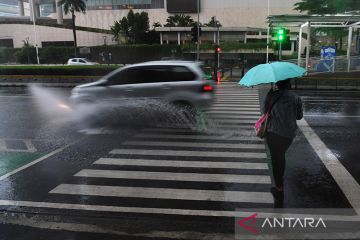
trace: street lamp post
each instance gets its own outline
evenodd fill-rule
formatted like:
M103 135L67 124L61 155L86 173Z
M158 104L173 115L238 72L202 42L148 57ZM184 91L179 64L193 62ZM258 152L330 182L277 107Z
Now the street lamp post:
M106 42L107 36L103 36L104 45L106 45Z
M37 64L40 64L39 58L38 47L37 41L36 24L36 18L34 8L34 0L30 0L30 8L32 12L33 20L33 25L34 37L36 52Z

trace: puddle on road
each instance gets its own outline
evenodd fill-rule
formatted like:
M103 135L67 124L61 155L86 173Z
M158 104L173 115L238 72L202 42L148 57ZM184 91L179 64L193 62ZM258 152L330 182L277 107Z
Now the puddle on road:
M254 134L245 131L237 130L235 125L234 130L222 128L219 122L206 117L203 112L197 112L194 117L186 112L183 107L180 107L150 99L135 99L121 101L114 103L107 102L93 103L85 103L74 106L71 105L68 96L62 92L37 86L30 86L30 93L35 97L35 101L39 111L45 118L52 127L59 129L76 126L77 131L88 134L105 134L112 132L120 131L125 128L151 127L168 128L187 128L196 132L207 133L224 137L241 136L250 136Z

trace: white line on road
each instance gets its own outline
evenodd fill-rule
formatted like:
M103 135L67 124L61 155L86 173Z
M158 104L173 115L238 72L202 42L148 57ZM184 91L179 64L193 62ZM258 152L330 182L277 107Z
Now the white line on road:
M134 159L109 158L101 158L92 164L110 165L129 166L144 166L167 167L180 167L203 168L207 168L230 169L248 169L267 170L268 168L267 163L260 163L238 162L220 162L198 161L189 161L167 160L156 160Z
M355 180L338 159L325 144L308 124L306 120L302 119L303 120L298 121L299 128L301 129L305 137L316 153L341 189L351 205L354 208L358 215L360 215L360 187L356 180Z
M7 149L6 142L4 139L0 139L0 150L2 151Z
M211 107L210 110L218 110L235 111L252 111L257 113L259 112L259 108L258 107L254 108L248 108L250 107L244 108L240 106L236 107L228 107L224 106L220 106L218 107Z
M0 206L28 207L39 208L59 209L78 210L83 210L99 212L135 213L162 214L173 215L196 216L230 217L247 217L253 214L255 212L233 211L203 210L181 209L157 208L131 207L112 206L96 205L75 204L63 203L43 202L27 201L5 200L0 200ZM284 213L280 215L284 218L299 218L303 219L312 217L316 219L322 218L323 220L336 221L360 221L360 217L357 215L325 215ZM262 212L258 212L258 218L264 218L278 216L280 213Z
M24 143L26 146L29 152L36 152L37 150L30 139L26 139L25 138Z
M303 116L308 117L324 117L328 118L326 117L339 118L360 118L360 115L351 116L343 115L327 114L306 114Z
M224 142L229 141L257 141L261 142L264 141L258 138L259 137L249 136L235 136L237 137L232 136L228 136L224 135L220 136L214 135L186 135L166 134L147 134L143 133L145 134L139 134L134 137L135 138L153 138L158 140L163 139L175 139L182 140L180 139L193 140L220 140Z
M253 158L262 159L266 158L266 154L264 153L250 152L229 152L207 151L193 151L171 150L156 150L134 149L115 149L110 152L110 154L117 154L140 155L145 155L168 156L176 156L199 157L232 157L240 159L245 158Z
M259 116L243 115L220 115L206 114L209 115L210 120L211 119L240 119L238 120L243 119L251 119L255 120L259 119Z
M209 120L222 122L223 123L230 123L239 124L243 124L247 123L248 124L257 122L253 119L235 119L219 118L209 118Z
M61 184L49 192L50 193L62 194L81 195L99 196L118 197L141 198L169 199L180 200L209 201L238 202L263 203L273 203L273 198L269 192L255 192L233 191L207 190L183 189L159 188L130 187L110 186L88 185L74 184Z
M261 113L258 111L234 111L218 110L209 110L211 111L206 111L206 113L217 114L223 114L225 113L233 115L234 114L242 115L243 114L259 116Z
M223 103L216 103L211 106L216 107L235 107L252 108L256 108L257 106L257 111L260 107L260 105L258 104L237 104L225 103L227 104Z
M81 140L77 140L73 142L57 149L35 160L14 170L4 175L0 176L0 181L5 179L14 174L21 171L38 163L58 153L62 151L68 147L76 143Z
M243 175L221 174L189 173L167 172L160 172L138 171L131 171L109 170L84 169L79 172L73 176L80 177L105 178L124 179L131 179L152 180L175 181L182 181L205 182L238 183L261 184L270 184L271 180L269 176L265 175Z
M244 144L236 143L238 144L228 143L210 143L188 142L174 142L148 141L127 141L123 143L123 145L140 146L160 146L183 147L204 148L223 148L244 149L265 149L265 148L264 144Z

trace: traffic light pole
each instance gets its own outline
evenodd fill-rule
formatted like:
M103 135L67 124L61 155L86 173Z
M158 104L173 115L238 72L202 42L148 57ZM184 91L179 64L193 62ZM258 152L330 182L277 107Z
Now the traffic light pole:
M200 0L197 0L197 61L201 60L200 59L200 25L199 21L200 17L199 14L200 16Z
M279 61L283 60L282 59L282 41L280 41L279 44Z

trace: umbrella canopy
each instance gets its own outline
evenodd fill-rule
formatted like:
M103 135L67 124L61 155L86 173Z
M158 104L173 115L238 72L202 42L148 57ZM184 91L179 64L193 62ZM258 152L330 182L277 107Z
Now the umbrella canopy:
M239 84L246 86L253 86L261 84L272 83L276 83L276 82L290 78L300 77L303 76L306 71L305 69L298 66L292 63L286 62L272 62L274 63L262 64L258 65L250 69L240 81Z

